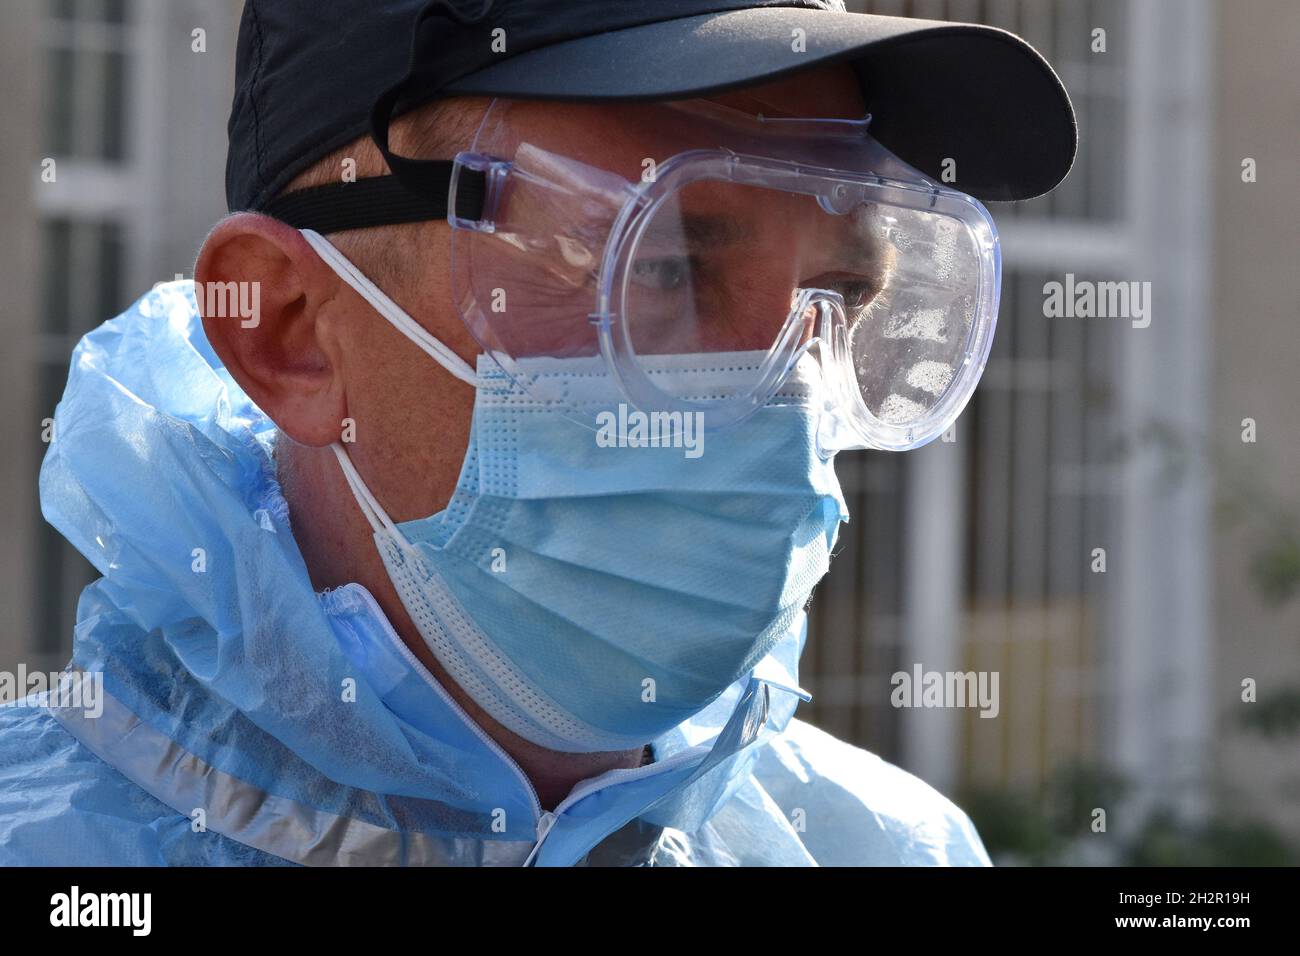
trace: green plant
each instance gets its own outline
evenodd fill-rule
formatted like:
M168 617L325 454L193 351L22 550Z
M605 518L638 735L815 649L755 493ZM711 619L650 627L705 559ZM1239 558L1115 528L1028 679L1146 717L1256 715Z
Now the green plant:
M1107 807L1113 815L1121 810L1132 785L1121 776L1096 765L1077 763L1060 767L1037 794L1021 790L971 789L959 797L993 859L1031 865L1056 865L1077 860L1081 846L1099 837L1091 829L1093 807ZM1109 838L1107 859L1121 866L1259 866L1300 864L1300 849L1270 825L1256 820L1231 820L1218 815L1201 822L1188 822L1166 807L1150 812L1131 836Z

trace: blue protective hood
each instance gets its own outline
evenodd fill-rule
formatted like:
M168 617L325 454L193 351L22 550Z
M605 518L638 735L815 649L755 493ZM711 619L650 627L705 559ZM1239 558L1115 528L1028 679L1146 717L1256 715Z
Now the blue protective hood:
M359 584L316 594L295 541L272 461L275 427L225 371L204 336L189 281L158 286L122 315L88 334L77 347L40 479L43 513L104 575L84 592L79 606L72 667L105 674L106 717L94 723L69 712L55 714L66 729L122 774L182 815L203 809L206 826L241 843L296 862L522 862L544 832L537 863L572 864L630 820L694 833L743 784L763 746L787 725L796 706L795 669L803 641L802 622L756 670L696 717L654 742L655 764L639 770L615 771L579 785L554 814L544 814L519 768L465 715L404 646L367 592Z

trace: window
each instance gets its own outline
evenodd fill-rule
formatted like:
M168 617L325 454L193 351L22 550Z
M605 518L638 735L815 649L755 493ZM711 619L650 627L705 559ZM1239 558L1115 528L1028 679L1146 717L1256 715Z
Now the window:
M843 529L838 555L813 604L803 672L814 697L807 719L906 766L941 785L1035 783L1058 760L1095 756L1092 730L1102 720L1099 669L1104 655L1105 575L1093 575L1080 555L1108 544L1115 490L1108 465L1114 452L1116 324L1044 318L1042 286L1071 268L1081 278L1106 279L1125 229L1125 132L1127 5L1119 0L850 0L848 7L863 12L987 23L1022 35L1053 64L1070 94L1080 123L1080 148L1073 171L1051 194L1026 202L989 204L1005 243L1003 293L993 351L981 387L957 424L955 494L931 501L916 501L919 454L857 453L841 456L838 467L854 521ZM956 629L953 663L965 669L1000 671L1001 720L981 720L973 709L953 720L951 750L936 763L924 764L925 739L908 745L903 720L889 702L891 673L931 664L909 641L909 630L929 626L909 604L907 576L926 572L939 544L908 522L918 508L937 510L936 527L954 527L960 572L935 584L911 582L912 592L951 606ZM1091 51L1097 28L1105 29L1106 54Z
M132 27L129 0L50 0L42 26L48 97L43 153L57 162L60 189L37 191L43 210L42 298L37 402L44 415L51 417L66 383L69 356L78 339L104 318L117 314L127 303L128 292L122 285L129 250L125 213L102 208L105 194L120 202L127 170L128 63ZM43 522L36 527L35 552L40 593L36 598L34 650L61 664L70 648L78 594L97 575L93 567L54 529Z
M121 163L124 146L126 60L128 37L126 0L50 0L43 28L46 52L50 106L47 112L47 150L53 156Z

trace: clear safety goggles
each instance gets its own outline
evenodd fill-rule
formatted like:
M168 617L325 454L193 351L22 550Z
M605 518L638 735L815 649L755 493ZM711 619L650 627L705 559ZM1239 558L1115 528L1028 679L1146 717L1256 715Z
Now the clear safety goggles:
M456 156L448 195L454 297L463 319L479 343L526 392L590 426L596 410L556 390L553 360L600 356L628 403L642 412L699 412L705 429L732 426L768 402L805 353L820 362L826 400L819 440L828 453L849 448L908 449L931 441L956 419L976 386L992 343L1000 285L1000 250L994 222L982 203L919 174L869 136L863 120L767 118L704 101L608 106L571 104L540 111L518 101L497 100L487 109L470 150ZM658 374L671 356L701 357L713 353L726 365L725 387L695 388L691 377Z

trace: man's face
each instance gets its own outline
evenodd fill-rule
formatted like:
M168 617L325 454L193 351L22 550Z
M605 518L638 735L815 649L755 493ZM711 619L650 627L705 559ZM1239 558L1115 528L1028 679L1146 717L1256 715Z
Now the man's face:
M631 297L638 307L634 347L643 352L767 349L788 313L792 288L841 286L850 305L864 276L854 274L854 264L834 254L847 244L828 240L826 216L804 216L799 206L813 199L751 188L711 189L702 184L683 191L672 219L686 235L645 238L633 278ZM343 330L346 340L348 409L358 428L358 448L385 477L375 490L396 521L411 520L440 511L454 488L468 438L474 391L455 380L358 300ZM511 103L510 128L520 142L546 143L556 152L634 182L642 177L647 159L659 163L695 145L688 134L664 124L646 124L637 105L575 105L545 102ZM507 293L513 354L590 354L595 344L587 316L593 306L592 263L578 252L571 256L572 274L557 275L524 254L499 257L496 283ZM403 287L386 289L423 326L471 363L481 349L457 314L450 262L451 230L444 222L394 228L413 236L403 247ZM762 86L708 97L714 103L754 115L860 119L865 111L857 79L849 67L831 67ZM685 240L696 267L696 282L688 290L674 284L679 256L656 255L657 240ZM548 210L537 208L533 218L544 220Z

